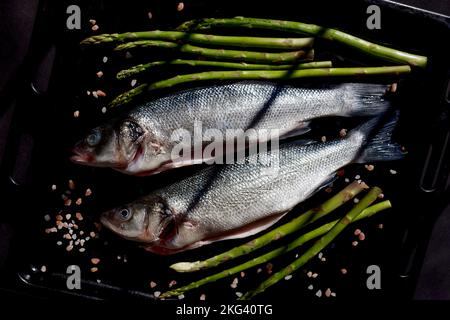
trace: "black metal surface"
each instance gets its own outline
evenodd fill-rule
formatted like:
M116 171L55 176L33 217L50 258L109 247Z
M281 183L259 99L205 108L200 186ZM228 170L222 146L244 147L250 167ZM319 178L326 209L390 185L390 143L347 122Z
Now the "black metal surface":
M55 183L62 187L71 177L81 186L94 188L95 198L81 207L89 211L87 225L103 208L134 198L139 194L189 174L192 169L184 169L146 179L126 177L111 171L78 167L68 162L69 148L92 124L104 121L107 117L100 113L101 103L85 96L85 90L107 87L109 96L119 89L114 82L95 79L95 71L100 67L105 74L113 72L121 59L108 53L110 63L101 63L103 52L81 51L77 42L92 33L88 20L95 17L103 32L117 32L149 28L167 29L192 18L241 15L303 21L337 27L362 37L428 56L431 61L426 71L417 72L401 84L402 94L395 105L402 111L397 136L410 152L403 162L377 166L376 173L368 174L359 165L345 169L349 179L359 173L370 183L380 185L394 205L392 212L362 225L372 237L359 251L349 248L350 230L337 241L326 266L314 262L307 267L322 270L318 285L339 287L339 296L373 298L412 297L431 227L448 200L443 196L449 170L448 116L449 104L445 96L448 84L449 52L442 44L449 35L448 21L439 16L409 8L405 10L390 4L383 6L383 1L368 1L382 5L382 30L369 31L365 27L367 2L349 1L345 5L325 1L312 4L281 2L275 7L259 3L212 3L201 1L185 1L185 10L178 12L173 1L128 2L128 6L102 1L50 1L41 3L30 53L29 66L16 89L21 92L14 115L13 129L9 137L7 157L2 161L2 183L5 197L15 213L1 212L2 229L14 230L14 238L2 279L5 286L20 291L53 295L70 295L95 299L148 299L152 291L147 284L151 279L166 285L172 278L184 283L210 273L181 277L166 271L171 262L203 258L241 242L227 242L172 257L156 257L105 232L90 248L88 254L69 254L55 244L56 240L43 234L45 223L41 220L46 212L52 213L60 203L59 194L51 194L48 187ZM293 297L290 292L307 299L314 297L305 287L306 276L302 276L271 289L260 298L266 301L280 301ZM365 265L380 264L385 272L382 291L368 291L365 287ZM83 266L82 291L67 290L63 274L70 263ZM228 279L204 288L208 298L219 301L231 301L234 297ZM83 27L81 31L65 30L66 6L77 2L82 9ZM96 274L89 274L89 259L94 256L102 257L102 270ZM349 265L355 272L345 282L337 273L341 265ZM262 275L243 280L242 290L249 289L263 279ZM298 211L325 198L323 192L300 206ZM322 132L336 130L339 125L326 122L318 125ZM338 46L337 50L355 60L361 59L359 55L353 56ZM380 232L375 228L379 221L385 222L386 230ZM276 262L276 266L284 265L294 257L290 256ZM73 119L72 114L76 109L81 111L81 119ZM127 255L128 263L117 260L117 255ZM45 264L49 272L32 271ZM394 167L400 174L394 177L388 173ZM153 12L153 20L148 20L147 11ZM198 291L190 299L198 299Z

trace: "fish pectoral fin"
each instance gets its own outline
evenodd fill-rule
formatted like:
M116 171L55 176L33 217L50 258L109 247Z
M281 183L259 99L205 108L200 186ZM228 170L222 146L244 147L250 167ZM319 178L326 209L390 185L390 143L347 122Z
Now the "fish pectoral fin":
M302 135L312 130L311 129L309 125L310 125L310 121L304 121L306 122L301 122L299 126L296 128L281 135L280 139L281 138L286 139L284 138L289 138Z

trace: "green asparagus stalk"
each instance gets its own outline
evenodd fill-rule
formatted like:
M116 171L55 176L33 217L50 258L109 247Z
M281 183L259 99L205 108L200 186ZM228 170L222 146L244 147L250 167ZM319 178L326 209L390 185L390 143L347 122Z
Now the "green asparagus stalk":
M117 79L122 80L151 70L156 67L171 65L185 65L195 67L209 67L242 70L290 70L316 68L327 68L332 67L332 61L318 61L301 63L292 65L279 65L257 64L250 64L243 62L232 62L214 61L176 59L171 61L156 61L145 64L136 65L128 69L123 70L117 73Z
M164 48L175 49L180 52L210 59L218 59L257 63L271 63L275 64L286 63L291 63L301 61L309 61L314 59L314 50L310 49L277 53L249 51L233 50L216 49L199 47L187 44L182 45L172 42L149 40L138 40L140 41L129 42L119 45L113 50L120 51L138 48Z
M354 197L368 187L364 182L360 183L354 181L317 208L311 209L293 219L289 222L274 229L244 244L231 249L223 253L202 261L190 262L181 262L173 264L171 268L178 272L191 272L214 267L222 263L236 258L249 253L276 240L280 239L294 232L299 230L307 224L316 220L324 216L333 211Z
M289 71L291 70L252 70L248 71L244 70L228 71L211 71L199 73L179 75L168 79L159 81L152 84L143 84L138 87L124 93L118 96L110 102L109 106L114 107L131 102L135 97L146 91L151 91L159 89L170 88L177 85L185 83L196 82L210 80L270 80L277 79L279 80L305 78L322 77L376 76L380 75L389 76L396 76L408 73L412 70L408 65L404 66L368 67L340 68L324 68L297 70Z
M263 19L239 17L223 19L208 18L210 19L193 20L186 22L176 29L182 31L208 30L214 27L240 27L258 29L266 29L289 32L298 33L305 35L323 38L332 41L338 42L353 48L364 53L387 61L424 68L427 64L427 57L416 55L394 49L367 41L352 35L333 28L327 28L317 25L298 22Z
M255 289L246 293L239 300L248 300L260 293L264 292L269 287L275 284L282 279L304 265L321 251L329 244L366 208L377 199L377 198L383 191L379 188L374 186L361 201L354 206L352 210L341 219L324 235L315 243L301 256L296 260L285 268L274 274L262 283Z
M180 295L204 285L232 275L269 261L281 255L289 252L299 247L309 241L325 234L333 228L340 220L335 220L302 235L289 244L273 250L265 254L250 260L237 266L225 270L189 284L182 287L171 290L164 293L159 297L163 298ZM353 222L370 217L381 211L391 208L391 203L387 200L371 206L365 209L355 218Z
M159 40L206 45L212 45L234 47L269 48L274 49L294 50L313 46L314 38L279 38L257 37L233 36L227 36L200 34L191 33L176 31L165 31L155 30L151 31L131 32L119 34L103 34L90 37L82 41L81 44L96 44L116 42L124 42L140 40Z

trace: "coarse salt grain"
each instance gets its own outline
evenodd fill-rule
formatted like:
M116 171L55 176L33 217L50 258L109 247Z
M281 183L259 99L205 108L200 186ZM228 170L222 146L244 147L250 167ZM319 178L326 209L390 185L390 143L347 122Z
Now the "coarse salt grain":
M397 174L397 171L392 169L390 169L389 172L393 175Z
M92 94L90 93L92 92L88 91L86 93L88 96Z
M73 249L73 245L70 245L66 247L66 251L68 251L68 252L72 250Z
M91 31L96 31L100 28L99 27L96 23L95 25L93 25L91 29L93 30Z
M245 277L245 272L241 271L240 274L241 278Z
M358 237L360 241L364 241L365 239L365 235L362 231L359 235L359 237Z
M325 292L325 296L328 297L332 296L331 295L331 289L329 288L327 288Z
M288 276L284 276L286 277L283 279L288 280L292 279L292 275L286 275Z
M77 206L78 205L81 205L82 203L82 198L78 198L76 201Z
M71 178L68 182L68 186L70 190L74 190L75 188L75 184L73 180Z
M318 277L318 273L313 273L312 276L312 278L317 278Z
M323 262L327 261L326 260L326 258L324 257L320 260Z
M172 280L171 282L170 280L169 287L170 288L177 284L178 283L174 280Z
M81 213L80 212L76 212L76 214L75 215L77 220L82 221L83 219L83 217Z
M260 269L259 267L257 270L257 273L261 273L262 271L261 267Z
M347 269L343 268L339 271L341 271L341 273L345 275L346 273L347 275Z
M66 220L69 220L71 218L71 214L66 214L65 216Z
M334 292L332 292L331 295L332 297L336 297L336 293Z
M62 244L62 241L58 241L55 243L59 246L63 245Z
M49 216L48 214L44 216L44 220L47 222L49 222L51 219L50 214Z
M322 259L323 255L323 253L321 252L319 252L318 257L320 259Z
M349 183L351 181L347 178L346 178L343 180L347 183Z
M361 233L361 230L360 229L356 229L354 232L354 235L357 236Z
M356 175L354 179L357 180L359 180L361 178L360 175Z
M236 292L236 294L235 292L236 296L240 298L240 296L241 298L243 294L240 292Z
M97 267L93 267L89 270L93 273L94 273L98 271L98 268Z
M315 295L318 297L321 297L322 295L322 291L319 289L316 293Z
M125 58L130 59L133 57L131 53L132 52L127 51L125 54Z
M106 93L105 92L101 90L97 90L96 93L98 97L105 97L106 95Z
M310 271L308 273L307 271L307 275L310 279L311 278L313 273Z
M80 114L80 112L81 111L77 110L76 111L75 110L73 114L74 118L78 118Z
M205 301L206 299L206 295L205 294L201 294L199 299L202 301Z
M47 271L47 267L44 265L42 265L40 271L41 269L41 272L45 273Z
M91 25L95 25L96 24L96 20L94 19L90 19L89 21Z
M342 138L346 136L347 134L347 129L341 129L339 133L340 137L342 137Z
M79 252L85 252L86 249L83 247L79 249Z
M92 191L89 187L87 190L86 188L85 195L86 197L91 195L92 193Z
M151 12L149 11L147 14L148 18L151 19L152 19L153 16Z
M384 194L382 193L381 192L378 196L379 199L383 199L384 198Z
M94 98L98 98L98 95L96 91L94 91L93 90L92 95Z
M58 188L57 187L54 183L51 187L52 191L54 191Z
M177 6L177 11L179 11L179 12L183 10L184 8L184 3L183 2L179 2Z
M309 291L310 290L314 290L312 289L314 288L312 284L311 284L307 287Z
M157 298L161 295L161 292L159 291L155 291L154 293L154 297Z
M104 62L102 63L107 63L108 59L107 55L106 57L105 55L102 60Z
M150 284L150 288L153 288L157 286L157 283L153 281L151 281Z
M186 297L182 294L181 293L178 297L179 300L181 300L185 298Z
M96 74L97 77L100 78L105 74L101 71L98 71Z
M353 241L352 244L353 247L356 247L358 245L358 241Z
M365 165L365 168L369 171L373 171L374 169L374 165Z
M131 86L134 87L136 85L137 81L138 80L134 79L132 80L131 81Z
M101 110L101 112L105 114L107 112L107 108L105 107L104 106Z
M353 201L355 203L359 203L360 200L358 198L354 198Z
M90 233L90 237L94 238L96 235L96 233L92 231Z
M66 206L70 206L72 204L72 200L71 199L67 199L64 201L64 205Z
M326 142L326 136L322 136L321 139L322 142Z
M379 229L383 229L384 225L382 224L378 224L378 227Z

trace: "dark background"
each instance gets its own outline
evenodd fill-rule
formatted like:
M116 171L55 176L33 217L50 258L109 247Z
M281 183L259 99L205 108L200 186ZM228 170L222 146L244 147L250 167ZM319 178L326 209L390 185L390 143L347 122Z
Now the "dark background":
M41 50L44 46L33 44L32 35L46 33L45 27L34 21L38 6L38 1L6 0L0 0L0 160L2 184L2 190L10 190L9 184L26 184L28 177L27 172L30 159L27 158L28 150L33 147L32 137L25 130L19 136L15 135L15 124L13 120L20 117L20 110L14 112L17 100L30 90L30 78L33 85L32 90L45 94L49 84L49 76L52 66L54 55L54 50ZM432 233L415 295L419 299L450 299L450 255L448 251L450 243L450 206L439 216ZM13 230L8 220L12 212L6 205L0 211L0 268L7 258L10 240L13 235ZM450 14L450 7L447 1L409 1L404 0L399 1L428 10L445 14ZM9 192L5 192L1 195L3 204L7 202ZM14 159L13 163L2 161L8 157ZM32 46L33 52L29 51ZM32 118L28 113L27 117Z

